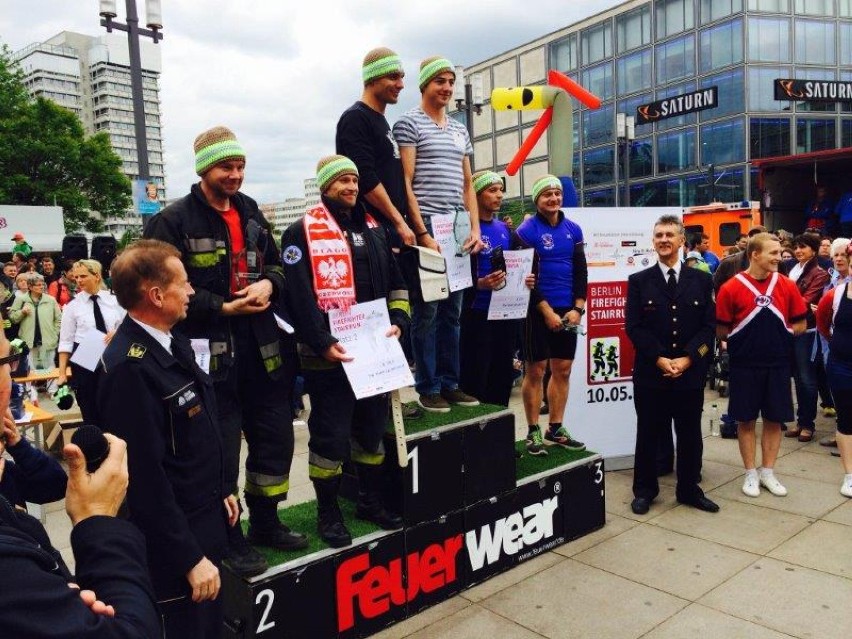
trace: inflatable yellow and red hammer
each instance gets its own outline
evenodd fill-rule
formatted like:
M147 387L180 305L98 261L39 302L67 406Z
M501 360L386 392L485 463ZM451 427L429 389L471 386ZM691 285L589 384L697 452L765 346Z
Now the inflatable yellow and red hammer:
M524 110L545 109L543 113L507 167L506 172L510 175L514 176L542 135L550 126L550 172L558 176L571 178L572 172L573 144L573 130L572 107L569 94L591 109L598 109L601 103L599 98L565 75L555 70L550 70L548 74L548 84L543 86L500 88L493 89L491 96L492 108L500 110Z

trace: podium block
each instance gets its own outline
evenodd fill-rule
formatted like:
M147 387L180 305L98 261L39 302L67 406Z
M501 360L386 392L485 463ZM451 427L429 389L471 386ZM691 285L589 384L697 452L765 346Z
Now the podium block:
M305 639L317 637L337 637L334 581L335 575L335 554L330 550L305 559L274 568L251 580L244 580L225 568L221 570L223 606L225 617L225 629L223 636L229 639L261 637L277 637L289 639Z
M566 541L571 541L603 527L605 523L605 498L604 459L597 455L584 464L566 473L562 476L566 508L564 508Z
M513 413L506 411L463 426L464 438L464 505L468 506L483 500L512 490L516 483L514 446L515 434L515 418Z
M463 433L461 429L449 428L407 436L408 466L402 469L398 463L396 447L391 437L385 441L386 455L385 461L386 475L386 504L389 509L401 515L406 527L436 519L442 515L461 509L463 505Z
M395 443L390 433L385 439L387 480L387 506L401 514L407 527L436 519L466 506L513 489L515 485L514 436L514 414L502 409L490 414L410 434L406 438L409 462L406 468L399 468Z

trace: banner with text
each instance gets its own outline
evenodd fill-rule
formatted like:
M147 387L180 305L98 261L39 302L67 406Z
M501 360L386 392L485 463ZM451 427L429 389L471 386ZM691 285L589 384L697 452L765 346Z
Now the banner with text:
M589 275L585 320L586 337L579 339L571 377L570 391L565 422L573 435L606 458L634 455L636 419L633 401L632 371L634 358L633 347L625 332L625 314L628 276L657 262L652 246L653 223L662 214L681 215L681 208L587 208L565 209L567 217L578 223L583 231Z

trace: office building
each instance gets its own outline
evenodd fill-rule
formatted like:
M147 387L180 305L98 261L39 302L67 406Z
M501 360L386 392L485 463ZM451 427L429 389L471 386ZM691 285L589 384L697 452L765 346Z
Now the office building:
M617 204L616 184L621 185L618 201L624 203L624 179L618 166L617 114L637 115L637 108L674 97L684 107L688 95L699 91L700 98L691 97L693 107L700 101L701 110L636 125L629 166L630 202L635 206L682 206L708 203L713 193L719 201L759 200L761 195L749 160L852 146L852 101L832 102L775 100L775 79L852 82L852 0L632 0L464 69L467 76L480 72L487 98L494 87L544 84L549 69L561 71L601 98L603 106L591 111L573 99L573 177L584 206L609 206ZM542 112L538 111L494 111L486 104L481 115L473 117L474 168L492 168L502 173ZM546 136L537 144L516 176L507 176L508 197L528 196L534 179L549 171L548 156L560 151L548 148ZM706 103L713 86L717 100L709 108ZM715 193L708 187L711 164Z
M87 136L103 131L108 133L114 151L122 159L122 171L132 180L138 176L138 170L127 40L123 34L106 34L96 37L65 31L42 43L32 44L14 54L25 75L25 83L31 95L43 97L69 109L80 117ZM161 69L160 49L154 43L142 41L141 46L144 102L150 176L150 181L158 185L158 194L161 204L165 204L165 181L158 81ZM120 236L126 229L141 229L141 219L132 209L125 218L105 219L106 231Z

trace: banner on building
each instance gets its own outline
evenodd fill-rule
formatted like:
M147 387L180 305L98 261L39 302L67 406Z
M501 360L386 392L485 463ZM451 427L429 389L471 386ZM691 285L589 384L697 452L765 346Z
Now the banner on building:
M625 330L625 316L628 276L656 263L657 259L652 246L653 224L663 214L681 215L681 208L594 208L565 209L568 218L578 223L583 231L589 276L586 311L583 321L586 334L579 339L571 375L569 400L565 416L565 423L576 438L586 443L589 449L599 451L605 458L628 457L634 454L636 429L632 377L634 350Z
M651 123L661 120L718 107L718 87L714 86L688 93L663 99L637 107L635 125Z
M836 81L824 81L789 79L775 79L774 84L774 99L780 101L832 102L852 102L852 82Z
M132 197L135 211L142 216L150 216L159 212L161 207L158 198L158 188L156 183L150 180L140 179L135 179L133 183Z

